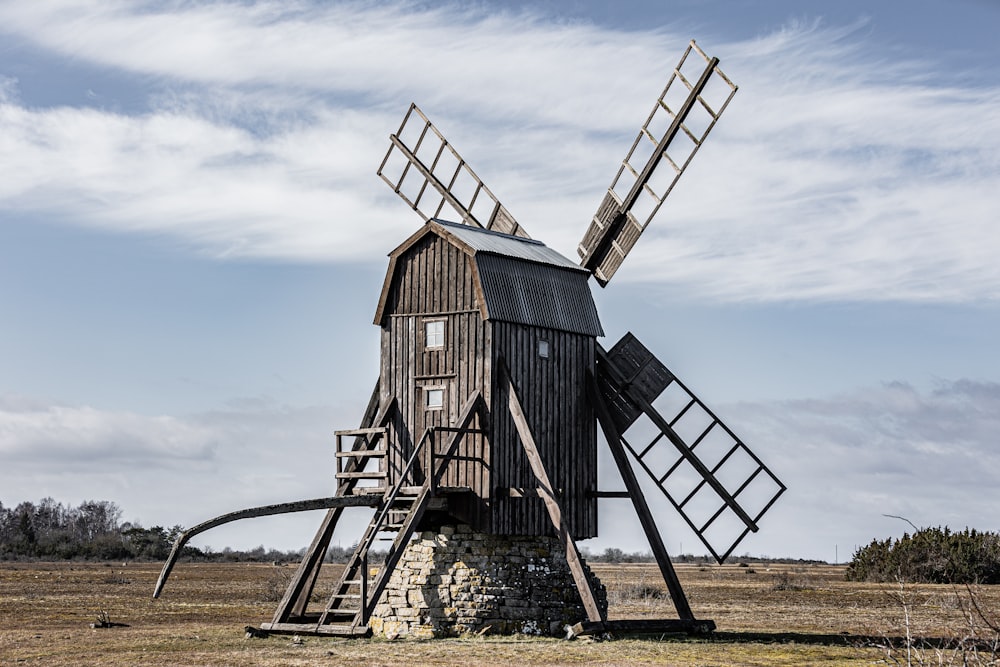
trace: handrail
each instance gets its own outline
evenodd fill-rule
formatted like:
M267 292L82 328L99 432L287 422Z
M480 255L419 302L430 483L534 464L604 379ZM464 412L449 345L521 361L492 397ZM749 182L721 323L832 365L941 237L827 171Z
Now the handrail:
M478 407L483 400L481 393L477 390L467 400L460 413L459 426L426 427L393 487L384 497L383 503L370 527L368 542L357 555L362 567L361 621L366 624L376 600L367 600L367 570L368 554L374 536L385 521L404 485L406 478L412 471L426 443L431 442L431 460L429 473L422 486L421 495L433 494L436 489L436 480L443 473L444 467L457 445L460 434L472 432L482 433L483 429L469 429L468 426ZM435 434L437 430L454 434L442 462L435 470L434 462L435 454Z
M367 460L362 464L360 459L365 458L369 459L373 455L380 452L385 452L388 441L389 425L362 429L343 430L335 432L336 471L338 476L344 472L342 460L346 459L355 462L355 467L359 466L363 469L367 464ZM346 451L342 450L343 437L355 437L352 448ZM367 445L366 449L358 448L359 444ZM379 448L380 440L382 444L382 449Z
M404 480L411 471L426 440L431 429L428 426L425 431L400 474L398 480L391 490L386 496L381 509L374 525L377 527L382 525L392 506L404 485ZM367 558L367 552L371 545L369 544L364 549L360 555L363 558ZM376 530L371 534L375 535Z
M430 464L431 474L428 480L430 483L432 491L437 491L438 480L440 479L448 465L452 461L460 438L453 438L447 451L440 454L437 453L437 447L434 446L433 433L431 439L431 459ZM453 433L457 435L465 435L472 433L479 435L484 435L486 431L480 428L465 428L458 426L437 426L430 429L434 431L441 431L445 433ZM434 459L440 459L441 462L436 467ZM471 414L464 420L467 424L471 419Z
M158 598L161 593L172 570L188 541L196 535L223 524L238 520L278 514L323 509L330 509L354 506L371 506L371 498L347 496L346 492L354 482L350 480L342 480L337 489L336 495L332 497L291 502L252 508L227 513L196 525L182 532L175 541L154 588L153 598ZM379 424L379 428L388 429L387 423L399 403L394 395L381 411L373 416L371 423ZM373 405L377 405L378 385L377 383L363 423L367 423L367 417L374 409ZM345 467L350 471L352 464L356 469L358 457L349 457ZM354 447L366 439L359 437L355 439ZM362 456L365 452L361 450L357 453ZM354 430L361 431L369 430L364 428ZM339 459L336 467L340 471Z

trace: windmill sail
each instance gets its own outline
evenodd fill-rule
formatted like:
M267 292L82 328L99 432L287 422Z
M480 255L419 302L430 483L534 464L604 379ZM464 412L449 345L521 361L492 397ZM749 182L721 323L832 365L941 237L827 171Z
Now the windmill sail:
M706 406L647 349L629 332L608 352L598 349L597 377L598 389L625 447L719 562L723 562L748 533L757 531L757 522L785 490L785 486L767 466Z
M472 226L523 237L530 238L524 230L438 130L415 104L411 104L397 133L390 136L391 144L377 172L380 177L426 221L435 218L444 218Z
M583 266L592 272L602 288L610 280L660 207L735 94L738 87L718 68L719 58L709 58L692 40L621 165L578 247Z

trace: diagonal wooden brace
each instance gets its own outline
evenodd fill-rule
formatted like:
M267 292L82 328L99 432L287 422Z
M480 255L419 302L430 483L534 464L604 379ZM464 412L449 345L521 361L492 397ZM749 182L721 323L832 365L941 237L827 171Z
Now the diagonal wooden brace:
M598 420L639 519L680 619L688 621L695 618L669 557L655 522L621 442L621 436L597 387L593 375L588 375L588 381L591 398L597 413Z
M555 494L522 407L517 390L506 368L505 364L501 363L501 369L508 382L509 409L532 471L539 484L538 491L545 504L551 521L565 550L566 558L589 620L597 622L606 620L597 604L593 590L585 573L578 548L570 533L563 518L561 508Z

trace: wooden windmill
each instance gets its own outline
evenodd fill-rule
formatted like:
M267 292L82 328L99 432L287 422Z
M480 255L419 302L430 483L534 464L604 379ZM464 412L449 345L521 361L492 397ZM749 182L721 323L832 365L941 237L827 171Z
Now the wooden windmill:
M411 105L377 173L424 219L424 225L393 251L374 320L381 328L381 371L360 428L337 432L337 493L334 497L249 509L219 517L188 530L178 540L156 587L158 595L183 545L196 534L231 520L325 507L328 512L266 630L337 635L364 635L375 607L414 532L460 521L484 533L515 536L558 535L586 613L578 629L585 631L626 629L706 631L715 627L710 620L696 619L679 583L636 474L668 499L710 552L722 563L786 488L727 426L630 333L606 351L596 340L604 334L588 284L591 274L603 288L612 278L738 89L692 40L628 152L579 245L579 265L531 238L419 109ZM677 619L608 622L584 570L575 540L597 536L597 503L600 498L630 498L677 611ZM348 506L374 506L375 514L324 606L310 609L323 560L342 512ZM624 483L625 491L602 491L597 486L598 426ZM377 537L390 534L393 541L373 578L368 560Z

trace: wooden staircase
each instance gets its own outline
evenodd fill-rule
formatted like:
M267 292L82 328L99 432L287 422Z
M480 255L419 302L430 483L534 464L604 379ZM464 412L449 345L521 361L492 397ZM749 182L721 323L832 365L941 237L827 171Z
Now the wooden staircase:
M443 508L447 506L446 494L468 492L463 488L438 489L437 481L456 452L459 441L466 433L482 433L470 425L475 416L484 414L485 404L478 390L468 399L460 413L457 426L427 428L392 485L381 464L379 471L365 471L370 460L385 457L388 438L388 418L397 403L393 398L377 417L371 405L362 428L337 432L337 462L338 495L367 496L375 508L375 513L327 601L319 613L307 611L308 602L317 580L323 557L340 516L339 511L329 513L306 554L271 622L262 624L260 629L272 632L357 637L369 634L368 621L396 566L428 507ZM422 457L424 446L430 449L431 469L420 486L408 485ZM392 541L382 563L369 563L369 557L377 541ZM435 452L435 430L447 435L442 452ZM351 450L343 451L342 438L354 438ZM376 486L358 486L361 480L376 480Z
M317 630L324 634L339 630L348 635L362 634L366 632L368 620L375 606L430 500L429 486L419 487L398 487L388 494L385 501L369 524L353 555L346 565L317 623ZM375 542L388 533L395 534L384 561L377 565L377 572L373 577L368 558Z

